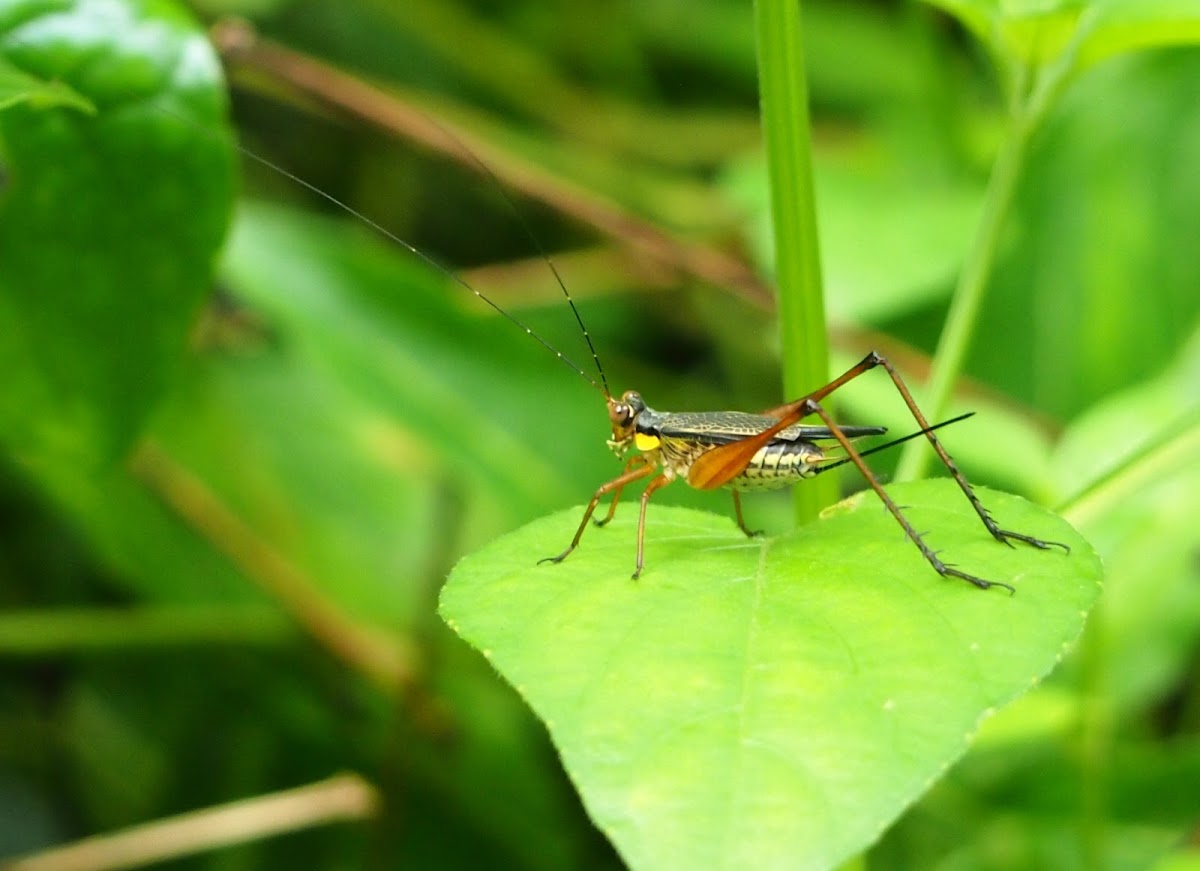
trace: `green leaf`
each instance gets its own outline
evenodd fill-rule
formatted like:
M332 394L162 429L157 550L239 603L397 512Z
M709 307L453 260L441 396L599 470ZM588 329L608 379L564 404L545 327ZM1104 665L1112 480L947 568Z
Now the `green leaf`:
M637 511L627 509L605 530L588 530L580 550L560 565L536 565L536 558L555 553L569 540L580 515L570 511L537 521L459 563L442 594L441 614L456 631L485 654L544 720L593 818L633 868L826 868L861 850L961 754L984 716L1037 683L1076 638L1099 589L1100 564L1090 546L1062 520L1015 497L988 491L982 497L1004 525L1069 545L1072 553L1006 547L991 539L949 481L926 481L889 488L946 560L1017 588L1012 597L937 577L868 492L838 505L817 522L780 539L746 540L728 519L684 509L652 508L647 523L647 567L639 582L630 581Z
M941 8L956 17L999 57L1011 63L1023 64L1053 59L1069 46L1076 24L1086 3L1079 0L980 0L925 0L930 4Z
M69 106L87 113L94 113L95 109L91 102L61 82L41 80L22 71L0 57L0 111L23 102L29 102L40 108L50 108L58 106Z
M815 154L817 186L821 194L821 262L827 288L826 301L832 319L877 324L946 297L978 216L982 192L968 180L932 178L933 173L907 172L900 168L901 158L880 138L856 154ZM770 233L767 192L761 158L756 157L733 164L725 179L728 193L751 217L750 244L759 263L770 269L774 246ZM863 257L863 239L871 239L872 257Z
M1195 0L1108 0L1108 2L1093 4L1075 59L1076 69L1084 69L1113 56L1143 49L1200 43L1200 3Z
M1014 64L1046 63L1068 55L1071 68L1078 72L1116 55L1143 49L1200 42L1200 1L1187 0L1052 0L925 0L955 16L998 56Z
M0 11L0 49L11 66L42 82L61 81L96 107L95 115L27 99L0 113L0 131L8 178L0 208L0 366L6 387L0 395L0 440L31 465L62 476L113 456L127 445L176 372L190 325L208 287L212 260L227 223L233 188L233 157L224 126L225 105L219 65L203 34L173 4L151 0L136 2L21 0Z

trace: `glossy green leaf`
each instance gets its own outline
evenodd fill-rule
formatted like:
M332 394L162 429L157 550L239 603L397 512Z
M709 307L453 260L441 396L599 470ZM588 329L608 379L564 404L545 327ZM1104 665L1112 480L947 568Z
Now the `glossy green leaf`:
M897 485L890 491L948 561L1017 588L1013 597L938 578L871 495L863 493L827 512L821 521L778 539L747 540L723 517L681 509L651 508L647 532L647 568L638 582L631 581L636 512L627 509L605 530L589 530L578 552L560 565L536 565L536 558L557 552L569 540L579 513L564 512L532 524L459 563L443 592L440 613L455 630L484 653L544 720L594 820L634 868L825 868L864 848L960 754L987 713L1032 686L1055 664L1078 634L1099 588L1100 565L1091 548L1064 521L1015 497L989 492L983 497L1003 524L1069 545L1072 553L1004 547L989 537L949 481Z
M0 368L5 374L5 389L0 395L0 440L51 475L108 458L126 446L176 372L190 324L207 289L213 256L224 231L232 196L232 152L223 135L224 100L219 66L202 33L172 4L152 0L123 4L89 0L62 2L20 0L0 9L0 49L10 66L51 89L59 79L96 106L93 114L28 98L0 113L0 131L8 178L0 205Z

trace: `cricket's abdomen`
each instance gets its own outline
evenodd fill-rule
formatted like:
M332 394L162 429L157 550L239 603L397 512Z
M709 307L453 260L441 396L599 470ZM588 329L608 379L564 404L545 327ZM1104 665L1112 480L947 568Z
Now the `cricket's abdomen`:
M818 446L808 441L772 440L756 452L742 471L724 486L740 490L783 488L813 475L825 455ZM671 469L675 476L687 480L689 470L696 458L714 447L710 442L675 437L662 439L658 447L663 465Z
M820 448L811 443L800 441L772 441L756 452L741 474L732 479L727 486L738 490L773 489L791 485L804 478L812 477L816 471L817 465L824 457Z

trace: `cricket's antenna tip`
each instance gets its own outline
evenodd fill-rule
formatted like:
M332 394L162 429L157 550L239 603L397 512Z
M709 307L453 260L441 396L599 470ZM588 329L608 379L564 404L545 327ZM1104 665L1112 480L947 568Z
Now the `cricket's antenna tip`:
M505 186L488 164L483 161L463 142L435 119L430 118L431 123L455 143L493 184L524 233L530 240L549 269L563 294L581 331L600 378L600 386L587 375L583 376L607 397L612 395L597 352L589 332L559 270L513 200ZM582 374L577 366L569 361L560 353L556 351L557 355ZM499 310L498 306L488 301L489 305Z

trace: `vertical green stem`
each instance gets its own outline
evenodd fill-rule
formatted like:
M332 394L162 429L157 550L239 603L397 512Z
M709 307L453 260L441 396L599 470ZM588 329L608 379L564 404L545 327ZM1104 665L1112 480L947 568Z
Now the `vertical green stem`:
M1004 228L1013 206L1017 185L1033 134L1071 77L1073 52L1068 51L1051 66L1039 70L1020 65L1011 70L1012 120L988 184L981 221L959 277L945 325L935 355L929 384L924 396L923 409L928 417L936 419L946 416L954 382L961 370L976 325L989 278L998 255ZM924 474L932 455L914 441L904 448L895 477L896 481L917 478Z
M799 0L757 0L755 7L761 111L768 166L775 250L785 396L792 400L828 381L828 352L816 220L810 132ZM836 481L817 478L794 488L797 523L814 520L821 509L836 500Z
M923 395L922 409L930 419L939 419L946 415L954 382L961 371L976 325L989 278L999 251L1003 232L1012 207L1017 182L1027 150L1032 125L1020 116L1015 118L998 156L986 191L982 218L963 266L934 358L929 383ZM896 481L920 478L925 472L933 453L914 441L905 446L895 476Z

